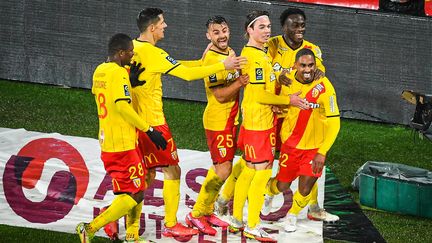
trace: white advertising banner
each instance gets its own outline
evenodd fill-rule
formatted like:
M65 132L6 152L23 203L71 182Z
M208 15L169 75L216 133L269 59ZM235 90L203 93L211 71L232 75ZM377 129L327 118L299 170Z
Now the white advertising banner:
M71 233L75 233L75 227L80 221L89 222L98 214L100 209L110 204L114 197L112 192L111 179L105 172L100 156L100 148L97 140L90 138L67 136L55 133L51 134L27 131L23 129L16 129L0 128L0 224L43 229ZM184 222L185 215L190 212L211 162L209 153L190 150L180 149L178 153L182 170L181 185L181 199L177 216L179 221ZM323 242L322 231L322 223L308 220L306 216L306 209L301 212L298 223L298 230L293 233L284 233L283 227L278 219L285 215L291 205L292 193L288 192L275 198L273 206L273 213L263 218L263 225L278 238L278 242ZM161 235L164 213L162 193L163 181L163 174L158 170L155 182L145 192L145 199L141 217L141 225L140 232L144 238L157 242L178 242L174 239L165 238ZM226 229L218 229L216 236L201 235L192 237L189 242L246 242L241 236L228 233ZM319 180L319 203L323 206L324 190L324 174ZM124 236L124 221L120 218L119 222L120 236ZM273 173L277 172L277 163L274 164ZM102 229L96 235L105 236ZM293 189L297 188L297 180L292 185ZM245 218L247 214L245 206Z

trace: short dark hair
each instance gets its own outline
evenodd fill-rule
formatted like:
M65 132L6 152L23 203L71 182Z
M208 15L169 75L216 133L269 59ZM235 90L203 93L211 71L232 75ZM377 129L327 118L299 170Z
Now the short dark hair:
M118 33L111 37L108 44L108 55L110 56L114 56L118 51L123 50L128 50L129 46L130 48L130 43L132 42L132 38L131 37L127 35L122 33Z
M159 15L162 14L163 14L163 10L162 10L158 8L148 8L141 10L137 17L137 24L138 28L141 33L145 31L149 25L156 23L160 20Z
M245 24L245 29L246 31L249 25L249 24L257 18L261 16L265 15L269 17L269 13L268 11L258 10L253 10L253 11L248 14L247 13ZM253 27L254 23L252 23L251 27Z
M297 63L297 61L298 61L300 57L307 55L311 55L315 61L315 56L314 52L311 49L305 48L302 49L297 52L295 59Z
M208 29L211 24L220 24L224 23L228 24L228 23L224 17L219 15L218 15L211 17L207 20L206 25L206 26Z
M294 15L297 14L302 15L305 20L306 20L306 16L303 10L296 8L289 8L285 10L281 13L279 20L280 19L281 26L283 26L286 20L290 15Z

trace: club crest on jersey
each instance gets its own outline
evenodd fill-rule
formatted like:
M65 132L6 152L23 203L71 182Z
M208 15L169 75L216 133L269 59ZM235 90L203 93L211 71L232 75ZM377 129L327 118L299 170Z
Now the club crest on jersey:
M130 96L129 87L128 85L124 85L124 92L125 96Z
M133 183L136 188L140 188L141 184L141 179L139 178L135 178L134 180L133 178Z
M313 49L315 53L315 56L321 59L322 58L322 54L321 50L317 47L316 47Z
M209 76L209 79L210 83L218 82L217 81L217 79L216 74L213 74Z
M219 150L220 156L224 158L225 157L227 153L226 148L222 147L223 148L219 148Z
M173 58L169 56L166 56L166 58L170 63L174 65L177 64L177 61Z
M256 80L263 80L263 72L262 68L256 68L255 71L256 76Z
M172 153L171 151L171 155L174 160L178 160L176 159L178 158L177 151L173 151Z
M312 97L315 98L319 95L320 91L316 88L313 88L312 91Z

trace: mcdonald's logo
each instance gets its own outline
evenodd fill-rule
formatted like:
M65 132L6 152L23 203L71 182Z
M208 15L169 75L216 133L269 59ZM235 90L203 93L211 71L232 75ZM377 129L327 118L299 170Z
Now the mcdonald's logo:
M244 149L244 151L247 157L248 156L250 158L256 159L256 154L253 146L249 145L250 144L245 144Z
M146 163L147 164L159 163L158 159L157 158L154 153L150 153L149 155L144 155L144 160Z

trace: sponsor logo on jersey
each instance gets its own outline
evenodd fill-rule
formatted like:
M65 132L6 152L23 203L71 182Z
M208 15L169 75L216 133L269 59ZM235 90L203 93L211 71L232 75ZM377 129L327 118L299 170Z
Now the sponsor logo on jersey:
M315 109L320 107L320 104L309 102L308 104L311 109Z
M125 96L130 96L130 94L128 85L124 85L124 92Z
M288 48L286 48L280 45L278 45L278 49L284 52L288 50Z
M244 147L244 151L245 155L249 156L249 158L251 158L256 159L256 155L254 147L248 144L245 144Z
M275 73L272 72L270 76L270 82L272 82L276 80L276 77Z
M277 72L282 70L282 66L277 62L273 65L273 69L276 73Z
M235 79L237 79L240 75L238 71L237 70L233 73L234 72L228 72L226 80L228 84L229 83L235 81Z
M150 155L144 155L144 160L146 163L146 164L150 165L154 163L159 163L159 162L155 154L153 153L148 154Z
M263 80L263 72L262 68L256 68L255 71L256 76L256 80Z
M177 61L173 58L169 56L166 56L166 58L170 63L174 65L177 64Z
M216 74L213 74L209 76L209 79L210 83L218 82L217 81L217 79Z

